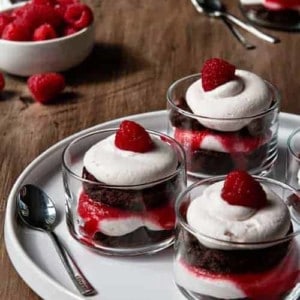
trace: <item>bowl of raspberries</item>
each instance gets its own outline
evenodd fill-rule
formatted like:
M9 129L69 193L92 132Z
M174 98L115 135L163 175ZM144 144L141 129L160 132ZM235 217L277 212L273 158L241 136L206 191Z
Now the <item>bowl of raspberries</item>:
M39 73L52 72L59 72L67 70L79 64L89 55L93 48L94 42L94 20L93 13L90 7L78 0L31 0L31 1L15 5L0 11L0 70L10 74L21 76L28 76Z

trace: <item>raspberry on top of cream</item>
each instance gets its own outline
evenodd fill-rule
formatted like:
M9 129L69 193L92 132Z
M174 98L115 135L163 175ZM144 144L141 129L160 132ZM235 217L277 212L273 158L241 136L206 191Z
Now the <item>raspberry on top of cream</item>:
M110 136L91 147L85 154L83 161L84 166L88 172L94 176L99 181L106 184L115 185L136 185L143 184L161 179L170 175L176 170L178 163L177 157L175 152L170 145L156 137L147 133L145 129L138 124L131 121L122 121L120 128L115 135Z
M201 243L210 248L225 249L234 249L239 246L236 244L225 243L227 242L240 243L250 243L271 242L274 240L282 238L287 234L291 226L289 210L280 197L275 192L263 185L260 185L254 178L244 171L233 171L227 175L225 180L213 184L206 189L202 195L192 201L187 210L187 223L195 230L199 233L198 238Z
M202 78L193 83L187 90L186 95L186 102L194 114L199 116L198 121L203 125L209 128L221 131L235 131L239 130L246 125L251 122L251 118L247 118L263 112L270 107L272 100L269 88L262 78L253 73L242 70L235 70L235 67L220 59L214 58L205 62L201 72ZM208 118L219 119L221 120L211 120Z

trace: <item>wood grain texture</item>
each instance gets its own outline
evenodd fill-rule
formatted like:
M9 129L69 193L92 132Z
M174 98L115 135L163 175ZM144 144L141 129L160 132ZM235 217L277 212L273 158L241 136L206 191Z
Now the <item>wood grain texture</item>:
M282 111L299 114L300 110L299 88L300 68L300 34L265 30L280 38L282 43L275 45L269 44L243 32L248 39L257 46L256 50L246 51L236 40L220 20L212 19L198 15L188 0L120 0L116 1L106 0L91 0L87 1L94 10L96 22L96 43L93 53L83 64L65 73L67 84L66 91L56 104L45 106L33 102L30 98L26 85L26 79L6 75L6 88L0 97L0 133L1 137L0 150L0 221L3 228L6 199L15 180L28 163L51 145L73 133L96 124L122 116L163 109L166 107L165 93L168 87L175 79L198 71L204 60L211 57L222 57L242 69L247 69L260 75L277 86L282 94ZM14 300L40 299L26 285L14 270L9 261L4 245L3 230L0 232L0 299ZM226 0L227 8L238 16L237 1Z

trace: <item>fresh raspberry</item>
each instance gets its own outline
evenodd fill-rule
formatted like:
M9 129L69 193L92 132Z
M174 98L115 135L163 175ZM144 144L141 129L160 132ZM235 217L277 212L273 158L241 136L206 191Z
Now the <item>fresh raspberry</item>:
M267 201L266 194L259 182L255 180L252 176L245 171L241 171L237 170L238 171L233 171L229 173L226 177L223 188L221 194L222 198L230 204L235 205L244 206L258 209L264 206Z
M7 13L3 13L1 14L0 15L0 37L2 34L4 29L7 25L13 21L13 17Z
M64 18L65 13L68 6L70 5L79 3L79 1L77 0L57 0L55 5L54 7L58 14Z
M51 25L46 23L40 26L36 29L35 30L33 34L33 40L36 41L41 41L56 38L57 36L56 32L55 31Z
M53 8L56 2L55 0L31 0L31 3L34 5L44 5L53 6Z
M27 82L28 87L32 95L35 100L41 103L46 104L52 101L57 96L62 92L65 87L65 81L64 77L60 74L56 73L44 73L42 74L38 74L30 76Z
M204 91L208 91L212 90L221 85L233 79L234 79L235 75L235 66L234 66L223 60L218 58L214 58L207 60L204 64L201 71L202 81L202 86L204 90Z
M56 3L59 4L67 6L73 4L77 4L81 1L77 0L56 0Z
M5 85L5 81L4 77L2 73L0 73L0 91L2 91L4 89Z
M144 128L140 125L132 121L124 120L120 125L115 137L115 145L120 149L129 151L138 152L142 153L150 151L153 147L153 143L150 136Z
M79 4L74 4L67 6L64 16L65 21L70 24L75 28L80 29L82 29L86 27L92 23L93 19L93 15L92 11L87 5L77 3Z
M47 5L27 5L27 7L20 17L18 18L19 22L23 24L31 30L35 30L38 27L45 23L49 24L55 29L59 28L63 21L62 17L58 14L54 8L54 7Z
M3 13L4 17L0 15L0 35L1 37L5 27L13 22L16 24L9 27L9 33L4 34L6 39L23 41L26 40L37 40L37 41L54 38L60 36L70 35L89 25L93 20L93 14L91 10L87 5L79 3L79 0L32 0L19 8L17 8L12 11L9 18ZM44 28L41 34L41 26L45 24L45 23L50 24L53 30L49 30L48 26ZM22 32L26 32L26 34L22 34Z
M28 41L31 39L31 35L30 32L27 27L14 21L14 22L8 24L4 29L2 35L2 39L14 41Z
M78 32L78 30L71 26L66 26L63 30L63 36L68 36L73 34L77 32Z
M28 3L20 7L15 9L11 12L11 16L15 19L16 19L23 16L23 15L27 9L27 8L30 4Z
M67 6L59 4L55 4L54 8L57 14L59 14L62 19L64 19L64 15L66 11L67 7Z

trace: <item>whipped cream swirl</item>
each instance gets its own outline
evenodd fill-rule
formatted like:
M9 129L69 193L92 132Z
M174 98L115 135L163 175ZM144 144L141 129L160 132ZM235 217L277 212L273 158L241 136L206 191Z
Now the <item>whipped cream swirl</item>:
M236 78L210 91L205 92L202 87L201 78L195 82L187 89L186 96L186 101L193 113L206 118L197 118L201 124L209 128L221 131L235 131L239 130L252 121L246 117L254 116L268 109L272 101L271 93L269 88L262 78L251 72L243 70L235 70Z
M97 180L106 184L115 185L136 185L148 183L171 175L176 170L178 163L177 155L170 145L151 135L155 148L148 152L141 153L123 150L116 147L114 143L115 135L112 135L91 147L85 154L83 161L83 163L88 172L94 176Z
M188 208L187 215L187 223L198 232L206 236L197 235L197 237L201 243L211 248L226 249L233 249L238 246L225 242L249 243L270 242L273 240L281 238L285 236L289 230L291 225L290 220L290 215L288 209L280 197L267 187L263 185L262 186L267 196L267 205L259 209L235 205L231 205L221 198L221 191L225 181L220 181L209 186L200 197L194 199ZM219 241L213 239L218 239Z

